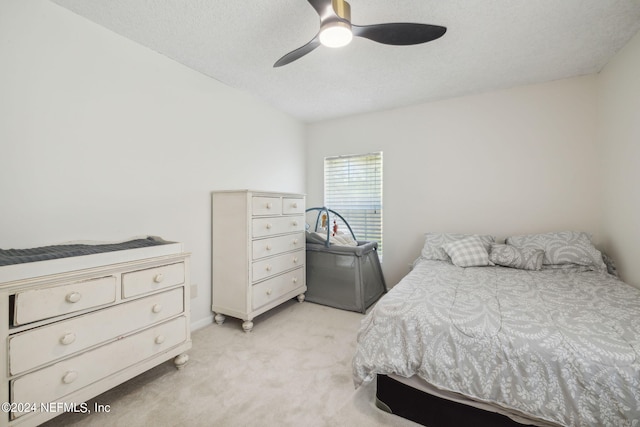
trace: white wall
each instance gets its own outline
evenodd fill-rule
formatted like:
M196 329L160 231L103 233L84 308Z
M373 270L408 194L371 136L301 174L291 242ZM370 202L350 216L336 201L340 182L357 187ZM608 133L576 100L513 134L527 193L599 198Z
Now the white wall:
M607 237L607 249L617 263L621 276L627 282L640 288L640 208L640 32L607 64L600 76L600 94L599 99L601 122L601 139L604 168L604 230Z
M640 267L634 263L640 254L640 200L636 182L640 182L640 92L636 76L640 70L640 40L638 35L598 76L582 77L313 124L305 127L248 95L228 87L123 38L45 0L0 0L0 247L27 247L80 239L112 240L149 233L182 242L192 254L192 282L198 284L199 296L193 302L193 320L197 325L210 320L210 190L249 188L305 192L305 158L308 206L322 206L324 156L384 150L385 232L385 276L392 286L407 272L407 264L418 256L424 231L489 232L498 236L569 228L592 231L616 259L625 280L640 286Z
M22 248L74 240L115 240L148 233L184 243L185 249L192 253L192 283L198 284L198 297L192 301L192 321L199 327L211 317L210 200L211 190L248 188L283 191L304 192L304 125L247 95L178 64L161 55L125 39L46 0L0 0L0 248Z
M383 151L384 231L384 271L388 285L392 286L408 271L407 264L419 256L424 232L431 231L495 234L500 239L512 234L570 229L592 231L597 242L600 236L601 215L600 164L597 142L596 75L417 105L411 107L316 123L307 127L307 189L309 206L323 206L323 160L325 156Z

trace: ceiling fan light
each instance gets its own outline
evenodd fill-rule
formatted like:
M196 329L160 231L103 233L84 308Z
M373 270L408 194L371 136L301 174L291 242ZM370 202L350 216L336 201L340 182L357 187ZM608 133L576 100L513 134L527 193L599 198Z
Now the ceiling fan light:
M345 46L351 42L353 35L350 27L351 26L344 22L334 22L329 25L327 25L322 28L319 35L319 40L324 46L336 48Z

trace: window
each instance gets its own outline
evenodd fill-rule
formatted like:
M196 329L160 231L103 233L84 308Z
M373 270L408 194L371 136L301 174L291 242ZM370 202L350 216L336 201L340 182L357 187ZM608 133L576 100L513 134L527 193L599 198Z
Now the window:
M351 227L358 240L373 241L378 242L378 254L382 258L382 152L365 154L333 157L325 157L324 168L324 203L326 207L335 211L344 217Z

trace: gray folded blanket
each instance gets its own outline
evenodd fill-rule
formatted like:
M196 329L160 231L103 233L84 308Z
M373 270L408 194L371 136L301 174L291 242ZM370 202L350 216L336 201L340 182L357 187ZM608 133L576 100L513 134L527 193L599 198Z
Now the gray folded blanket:
M0 266L40 261L101 253L160 245L172 243L150 236L143 239L136 239L124 242L105 244L72 244L54 245L34 248L22 249L0 249Z

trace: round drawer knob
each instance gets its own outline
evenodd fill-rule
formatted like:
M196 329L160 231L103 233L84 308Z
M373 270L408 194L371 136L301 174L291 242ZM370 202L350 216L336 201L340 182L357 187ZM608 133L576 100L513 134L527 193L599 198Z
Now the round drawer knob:
M267 223L266 226L267 229L271 229L272 227L273 226L269 223Z
M271 209L272 207L272 203L267 203L266 206L267 209Z
M70 370L72 371L67 371L63 377L62 378L62 382L65 384L70 384L74 382L78 377L78 375L77 371L76 371Z
M164 275L161 273L159 273L154 276L153 281L156 283L161 283L164 279Z
M297 240L299 239L294 239L293 241L293 245L297 245L299 241Z
M266 292L267 295L271 295L272 293L272 289L268 289Z
M293 263L298 263L298 258L296 257L293 258Z
M292 279L292 283L295 283L293 284L297 283L298 280L297 277L293 277Z
M64 345L68 345L74 342L76 338L76 335L73 333L67 333L60 338L60 343Z
M297 208L298 206L297 202L293 202L292 205L293 208Z
M298 221L293 221L292 224L293 226L297 226L298 225Z
M163 308L161 304L154 304L152 307L152 312L155 313L159 313L161 312Z
M66 301L70 303L75 303L81 300L81 294L78 292L72 292L68 294L67 294L65 298Z
M165 336L163 335L158 335L154 340L156 344L162 344L165 340Z
M271 245L267 245L266 248L267 252L268 251L272 249Z
M271 271L272 269L273 268L269 265L266 266L266 271Z

